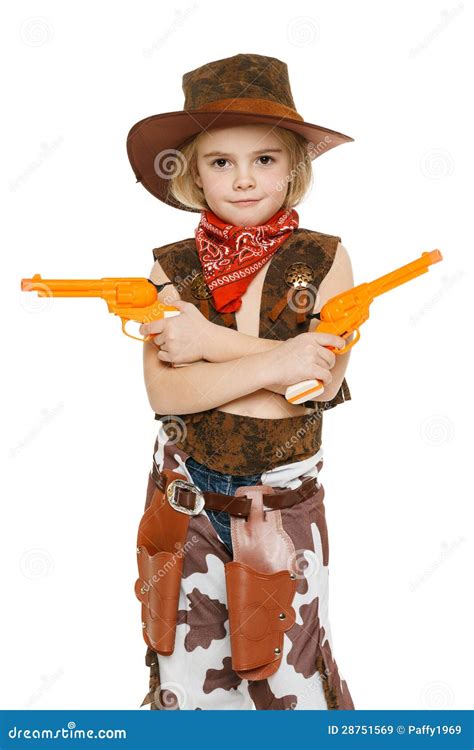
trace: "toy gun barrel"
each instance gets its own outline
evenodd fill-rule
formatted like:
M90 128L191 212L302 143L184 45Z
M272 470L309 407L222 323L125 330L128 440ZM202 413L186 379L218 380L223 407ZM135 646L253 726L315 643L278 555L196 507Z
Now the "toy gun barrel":
M427 272L429 265L439 262L443 259L440 250L436 249L432 251L422 253L421 257L367 284L369 294L372 299L398 286L403 284L420 275Z
M105 278L97 280L44 279L38 273L30 279L21 279L21 291L36 291L39 296L66 297L89 297L102 298L109 302L113 302L119 305L129 305L139 307L149 306L155 302L157 295L156 287L150 280L143 278Z
M21 291L36 291L41 296L57 296L98 297L102 296L104 285L102 280L72 280L43 279L39 274L35 274L32 279L21 279Z

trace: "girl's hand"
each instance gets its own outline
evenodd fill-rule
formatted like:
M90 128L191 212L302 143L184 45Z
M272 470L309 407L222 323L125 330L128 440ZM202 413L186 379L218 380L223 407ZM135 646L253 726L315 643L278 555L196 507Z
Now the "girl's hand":
M159 319L140 326L139 331L142 336L154 335L153 342L159 347L158 356L161 360L174 364L186 364L206 359L206 344L213 324L208 321L194 304L183 300L173 300L172 306L177 308L180 313L171 317Z
M293 385L306 380L319 379L326 387L332 380L332 375L330 371L334 366L337 356L325 346L332 346L338 348L343 348L347 342L342 337L327 333L307 332L298 335L283 342L266 353L269 370L269 380L273 383L277 383L285 386Z

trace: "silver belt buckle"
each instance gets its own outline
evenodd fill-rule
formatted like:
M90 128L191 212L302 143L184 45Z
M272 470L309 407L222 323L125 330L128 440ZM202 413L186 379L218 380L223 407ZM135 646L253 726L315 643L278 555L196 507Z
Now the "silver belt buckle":
M203 509L205 505L205 498L196 486L193 484L184 480L177 479L169 482L166 492L168 501L173 508L178 511L193 516L199 514ZM182 487L196 494L195 509L189 509L180 505L175 498L175 492L178 487Z

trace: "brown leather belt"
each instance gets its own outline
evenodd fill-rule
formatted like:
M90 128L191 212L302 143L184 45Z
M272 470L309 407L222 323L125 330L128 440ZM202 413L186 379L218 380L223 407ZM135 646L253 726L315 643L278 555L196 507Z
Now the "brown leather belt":
M249 517L252 499L249 497L229 495L207 491L201 492L196 486L186 481L176 480L172 488L166 488L166 480L154 461L151 475L158 488L164 492L172 490L172 504L178 509L193 515L203 508L219 511L225 511L232 515L245 518ZM271 509L278 509L290 507L310 497L320 486L317 478L312 477L306 480L297 488L293 490L276 489L271 493L265 494L265 506Z

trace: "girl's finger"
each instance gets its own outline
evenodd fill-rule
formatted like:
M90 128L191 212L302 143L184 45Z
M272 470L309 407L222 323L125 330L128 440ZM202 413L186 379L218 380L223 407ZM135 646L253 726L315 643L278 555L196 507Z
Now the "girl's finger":
M320 352L321 357L322 357L331 369L334 366L335 362L335 354L325 347L323 347L323 348Z

